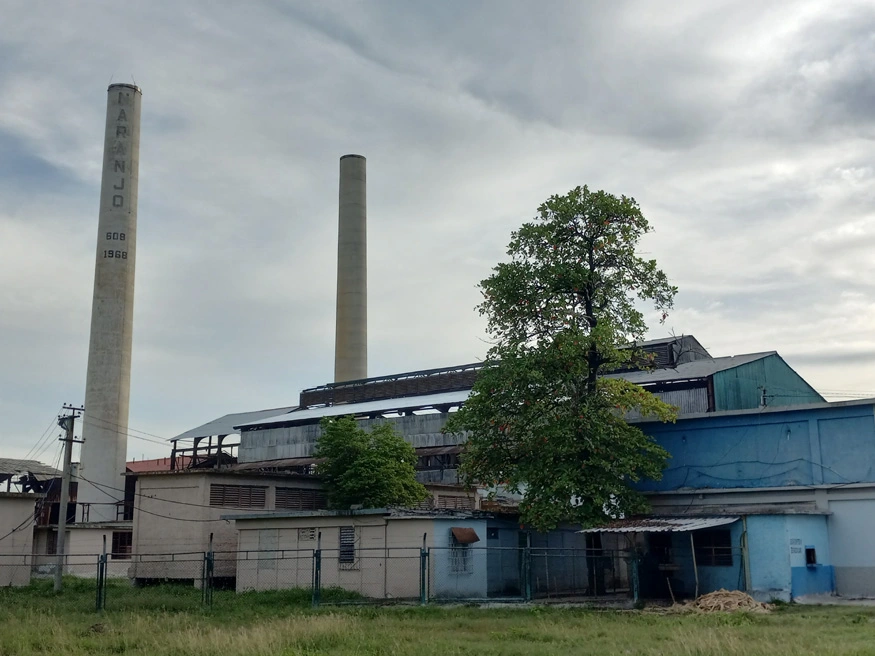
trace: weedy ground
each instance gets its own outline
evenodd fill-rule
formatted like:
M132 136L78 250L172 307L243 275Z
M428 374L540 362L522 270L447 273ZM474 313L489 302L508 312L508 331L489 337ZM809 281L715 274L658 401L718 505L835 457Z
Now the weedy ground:
M94 612L94 582L69 580L62 595L54 595L48 582L39 581L26 589L0 588L0 655L60 654L237 655L376 655L413 654L418 656L571 654L618 655L638 654L725 655L875 655L875 608L784 606L769 614L672 615L638 611L555 608L540 606L483 609L464 606L325 606L311 610L309 593L301 591L237 594L217 590L211 610L201 609L200 592L189 587L165 586L137 589L120 582L109 585L106 612Z

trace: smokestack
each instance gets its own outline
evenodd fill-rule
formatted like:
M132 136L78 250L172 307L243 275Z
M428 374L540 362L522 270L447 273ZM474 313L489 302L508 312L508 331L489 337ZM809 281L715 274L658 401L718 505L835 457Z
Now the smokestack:
M335 363L335 382L367 378L367 285L366 192L366 160L362 155L349 154L340 157L338 256Z
M85 399L85 412L77 505L90 504L88 515L78 520L94 522L118 521L116 502L123 500L128 424L136 247L136 236L141 90L132 84L113 84L108 87L108 95L90 338Z

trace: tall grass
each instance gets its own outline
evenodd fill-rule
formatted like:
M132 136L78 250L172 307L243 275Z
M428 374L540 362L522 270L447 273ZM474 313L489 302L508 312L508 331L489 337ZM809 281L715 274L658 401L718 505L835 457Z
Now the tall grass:
M578 654L678 654L692 656L727 655L731 656L840 655L875 654L875 609L790 607L769 615L663 615L645 612L522 607L484 609L468 607L330 607L311 610L308 590L247 593L216 591L212 610L202 610L200 591L190 587L167 585L135 589L126 583L112 582L108 591L106 613L94 612L94 581L79 581L69 580L63 594L55 596L48 581L22 589L0 588L0 656L39 654L106 654L195 655L344 654L491 655Z

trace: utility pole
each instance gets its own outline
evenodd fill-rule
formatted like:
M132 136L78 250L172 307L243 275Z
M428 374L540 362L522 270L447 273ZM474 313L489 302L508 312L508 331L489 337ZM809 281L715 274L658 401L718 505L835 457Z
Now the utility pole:
M69 414L58 417L58 425L65 430L65 436L59 440L64 442L64 464L62 474L58 520L58 530L56 546L56 551L58 559L55 573L54 588L55 592L61 592L63 585L63 575L66 547L66 530L67 512L69 501L69 491L72 473L72 446L75 441L80 441L74 439L74 428L75 420L85 408L78 408L65 404L62 409L69 411Z

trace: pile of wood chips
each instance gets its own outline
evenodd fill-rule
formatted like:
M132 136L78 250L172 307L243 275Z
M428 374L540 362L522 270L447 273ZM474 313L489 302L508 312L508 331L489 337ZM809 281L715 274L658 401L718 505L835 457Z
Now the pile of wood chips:
M759 613L766 613L772 611L773 605L758 602L749 595L740 591L730 591L722 589L703 595L685 605L690 610L703 613L744 611Z

